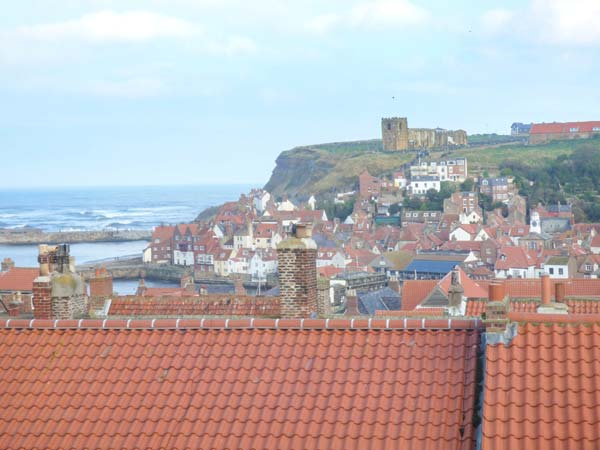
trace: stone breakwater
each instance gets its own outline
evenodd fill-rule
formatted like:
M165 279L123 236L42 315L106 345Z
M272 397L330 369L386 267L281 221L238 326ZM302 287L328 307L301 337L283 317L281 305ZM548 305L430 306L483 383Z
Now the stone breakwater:
M11 245L53 244L66 243L72 244L77 243L110 242L120 242L144 240L150 240L151 236L151 230L133 230L111 231L75 231L53 232L46 232L36 229L0 229L0 244Z

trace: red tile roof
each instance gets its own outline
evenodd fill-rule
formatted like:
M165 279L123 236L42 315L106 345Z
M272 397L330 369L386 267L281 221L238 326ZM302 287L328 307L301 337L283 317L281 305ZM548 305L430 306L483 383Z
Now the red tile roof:
M0 272L0 291L12 291L31 292L33 288L33 282L39 275L39 268L25 268L14 267L4 272Z
M464 290L463 295L468 298L488 298L488 289L482 287L475 281L470 279L466 273L463 269L459 267L458 269L459 275L459 279L460 283ZM441 281L440 279L439 285L443 292L447 294L451 283L452 276L452 272L449 272Z
M572 122L560 123L556 122L552 123L534 123L531 127L530 134L559 133L570 133L570 128L578 128L578 132L593 132L593 128L600 128L600 121L587 121L585 122Z
M516 448L523 449L597 449L600 441L600 325L566 325L562 324L538 325L529 323L519 328L518 334L509 345L487 345L486 355L482 437L482 448L487 450Z
M479 280L478 283L487 290L489 284L493 281L497 282L501 281L504 285L506 294L511 298L541 298L541 282L539 278L534 279L517 279L495 280ZM555 286L556 283L565 283L565 293L567 297L577 297L596 298L600 297L600 279L551 279L552 287L552 296L554 296Z
M402 310L414 310L427 296L435 287L439 280L406 280L403 284L401 294L401 306Z
M328 321L332 328L339 325L344 329L265 329L270 320L255 321L256 327L245 329L249 321L237 321L239 327L227 329L115 329L115 320L105 324L106 329L80 329L77 321L36 321L31 330L25 321L14 321L18 328L0 329L0 377L4 386L0 393L0 448L66 448L347 449L431 448L471 449L474 443L473 418L478 332L471 330L417 330L347 329L348 321ZM149 325L151 321L131 321L131 328ZM157 328L176 321L158 321L152 325ZM103 321L84 321L83 325L96 323L98 328ZM74 329L45 329L70 325Z

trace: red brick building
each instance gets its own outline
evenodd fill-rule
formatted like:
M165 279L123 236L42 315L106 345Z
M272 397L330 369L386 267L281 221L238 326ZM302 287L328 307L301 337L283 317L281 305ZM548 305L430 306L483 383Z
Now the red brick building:
M600 135L600 121L589 121L585 122L573 122L557 123L559 122L548 123L532 124L529 139L529 144L538 144L556 140L579 139L585 139Z

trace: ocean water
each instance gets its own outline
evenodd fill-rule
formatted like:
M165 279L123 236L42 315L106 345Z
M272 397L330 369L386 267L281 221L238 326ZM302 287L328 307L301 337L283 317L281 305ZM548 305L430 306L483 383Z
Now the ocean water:
M244 185L204 185L200 186L175 186L71 188L0 190L0 228L16 228L28 226L48 231L120 230L131 229L151 229L157 225L188 222L194 219L205 208L238 198L241 193L248 192L252 186Z
M161 224L172 224L192 221L205 208L238 199L241 193L247 192L253 187L248 185L229 185L207 186L78 188L11 190L0 190L0 228L16 228L28 226L48 231L75 231L117 229L150 229ZM71 245L71 255L75 256L76 264L81 264L119 257L140 256L147 244L146 240L145 241L117 242L79 243ZM38 246L34 245L0 245L0 260L10 256L19 267L37 267ZM114 280L114 290L121 294L133 294L137 288L138 280ZM153 287L171 287L179 284L148 280L147 285Z

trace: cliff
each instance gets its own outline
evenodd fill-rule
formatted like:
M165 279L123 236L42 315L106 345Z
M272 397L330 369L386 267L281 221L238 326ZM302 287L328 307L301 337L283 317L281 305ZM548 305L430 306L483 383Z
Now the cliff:
M265 188L276 197L287 195L293 198L306 198L310 196L328 193L349 191L358 188L358 176L366 167L372 175L377 176L390 174L405 164L413 160L415 153L383 152L381 140L369 140L351 142L326 144L298 147L281 153L276 161L276 166Z

